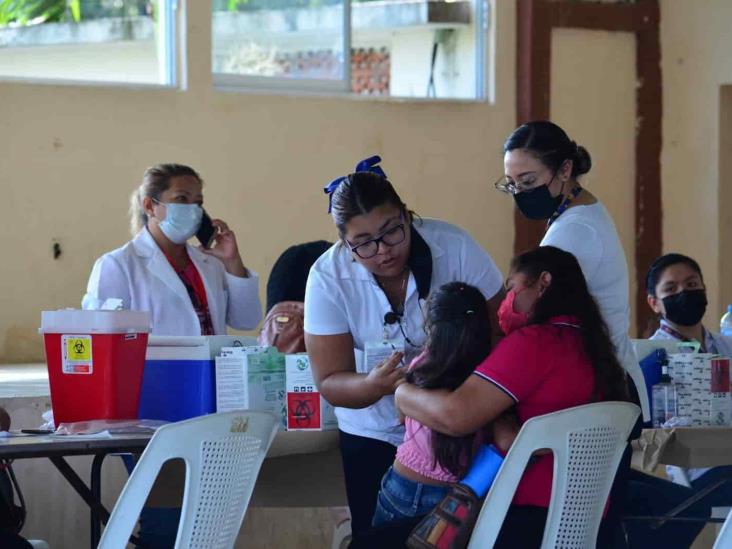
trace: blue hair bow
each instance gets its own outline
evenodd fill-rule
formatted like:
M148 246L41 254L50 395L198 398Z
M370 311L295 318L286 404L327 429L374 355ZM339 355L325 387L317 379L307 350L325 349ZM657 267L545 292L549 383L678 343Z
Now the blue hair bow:
M378 165L381 161L381 156L375 155L359 162L356 166L355 173L364 172L370 172L381 176L385 178L387 177L382 168ZM329 195L329 203L328 212L330 215L332 208L332 196L335 191L344 181L348 180L348 176L341 176L330 182L324 189L324 193Z
M387 177L385 173L382 168L378 165L381 161L381 157L377 155L373 156L363 160L357 164L355 171L356 173L361 172L369 172L377 174L385 178Z

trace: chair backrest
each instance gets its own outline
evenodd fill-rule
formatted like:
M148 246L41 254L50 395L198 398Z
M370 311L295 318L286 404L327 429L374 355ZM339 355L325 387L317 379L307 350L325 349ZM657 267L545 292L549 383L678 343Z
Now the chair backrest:
M577 407L533 418L524 423L505 460L484 502L469 544L469 549L484 549L493 547L519 482L533 452L542 449L550 449L554 455L552 494L541 548L561 548L586 549L595 545L601 519L620 459L627 445L629 434L640 412L638 405L622 402L604 402Z
M265 412L243 411L208 415L161 427L152 438L127 482L116 504L100 541L98 549L124 549L152 486L163 464L168 460L182 458L186 465L186 477L182 511L175 549L201 548L212 549L229 549L233 547L247 508L259 470L277 430L278 421L275 415Z
M721 529L713 547L713 549L727 549L732 547L732 509L728 514L728 515Z

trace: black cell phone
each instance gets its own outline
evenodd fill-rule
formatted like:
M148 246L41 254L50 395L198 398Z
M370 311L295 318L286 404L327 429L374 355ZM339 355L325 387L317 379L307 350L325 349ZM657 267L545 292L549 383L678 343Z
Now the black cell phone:
M204 248L209 249L214 240L217 232L216 227L212 223L210 216L209 216L204 209L200 227L196 235L197 240L199 241Z
M38 429L21 429L21 433L27 434L40 435L46 435L51 434L55 431L50 430Z

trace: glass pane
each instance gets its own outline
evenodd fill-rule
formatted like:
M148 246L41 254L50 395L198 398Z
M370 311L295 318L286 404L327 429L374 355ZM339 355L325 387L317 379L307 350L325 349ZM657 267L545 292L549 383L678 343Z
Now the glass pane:
M344 0L213 0L212 61L214 73L266 77L306 79L342 80L344 76Z
M487 30L482 23L487 11L487 2L482 0L353 0L351 12L352 29L351 48L351 88L353 93L367 95L424 98L450 98L473 99L483 96L478 90L482 81L484 43Z
M163 84L173 84L173 49L169 43L173 36L173 19L170 8L171 0L19 0L14 2L0 1L0 76L30 78Z

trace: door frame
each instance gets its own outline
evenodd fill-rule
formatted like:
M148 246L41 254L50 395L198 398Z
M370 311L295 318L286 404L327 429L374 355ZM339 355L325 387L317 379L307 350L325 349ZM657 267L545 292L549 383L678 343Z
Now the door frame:
M662 99L660 25L660 10L658 0L638 0L634 3L607 3L579 2L575 0L517 0L517 118L519 125L532 120L550 120L550 105L551 41L553 28L570 28L634 33L636 40L636 78L638 83L636 91L635 178L635 235L636 323L638 333L643 333L654 317L646 301L645 275L651 264L662 252L662 225L660 160L662 141ZM528 221L516 210L514 219L515 229L514 252L519 253L538 245L545 230L545 222Z

